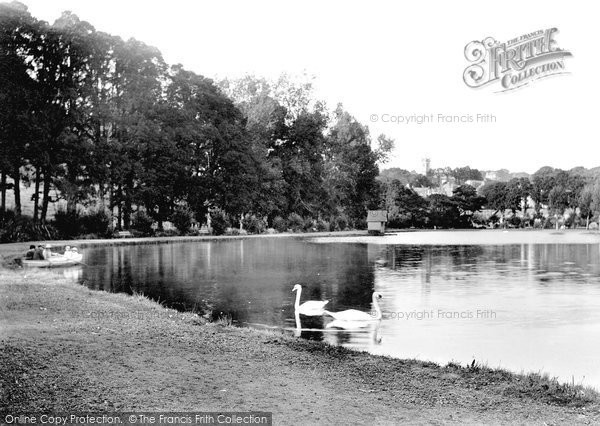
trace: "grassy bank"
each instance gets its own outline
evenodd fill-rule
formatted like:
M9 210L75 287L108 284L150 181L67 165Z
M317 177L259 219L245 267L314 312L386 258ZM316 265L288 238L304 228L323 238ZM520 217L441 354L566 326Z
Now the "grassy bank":
M12 414L26 414L33 411L87 411L104 412L120 410L205 411L273 411L275 424L312 424L471 423L592 424L600 421L600 405L598 394L582 387L562 385L543 377L515 375L501 370L453 365L443 367L430 363L375 356L276 334L205 323L195 315L167 309L142 297L91 291L52 274L36 271L5 271L0 271L1 344L0 349L0 408Z

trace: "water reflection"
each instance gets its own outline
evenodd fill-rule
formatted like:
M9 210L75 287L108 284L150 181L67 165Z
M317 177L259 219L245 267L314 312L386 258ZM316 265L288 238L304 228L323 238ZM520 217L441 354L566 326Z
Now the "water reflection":
M457 246L382 245L355 243L322 244L300 239L263 238L243 240L100 248L87 250L84 260L88 266L73 270L73 277L93 288L131 293L135 290L177 309L194 310L209 317L231 316L235 324L260 325L279 328L308 339L322 340L376 353L402 357L414 357L445 363L453 360L465 364L473 360L518 371L545 371L562 378L600 387L600 369L595 365L600 353L600 246L596 244L544 244ZM294 283L303 285L302 300L330 300L327 309L334 312L352 308L370 313L372 291L382 292L383 319L376 326L363 330L334 330L326 326L333 320L325 317L294 317Z

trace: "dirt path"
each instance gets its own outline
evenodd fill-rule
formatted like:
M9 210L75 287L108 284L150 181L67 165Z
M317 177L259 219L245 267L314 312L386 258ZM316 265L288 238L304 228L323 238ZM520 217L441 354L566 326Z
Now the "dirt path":
M538 424L599 424L600 412L597 395L576 399L572 402L553 391L543 392L524 382L526 378L503 372L480 372L375 356L274 334L201 323L197 316L165 309L145 298L91 291L48 273L0 270L0 414L25 414L35 411L69 412L78 411L271 411L275 424L445 424L449 423Z

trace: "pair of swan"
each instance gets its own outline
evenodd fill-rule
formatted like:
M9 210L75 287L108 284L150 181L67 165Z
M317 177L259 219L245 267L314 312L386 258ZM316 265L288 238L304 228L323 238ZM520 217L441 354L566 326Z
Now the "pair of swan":
M328 311L324 309L325 305L329 302L328 300L322 301L307 301L301 304L300 303L302 288L299 284L295 284L292 291L296 291L295 310L297 314L301 314L309 316L328 315L335 319L325 327L328 328L336 327L341 328L360 328L368 326L370 322L382 319L382 312L377 301L383 297L378 291L373 293L372 299L376 314L374 315L354 309L350 309L337 312Z

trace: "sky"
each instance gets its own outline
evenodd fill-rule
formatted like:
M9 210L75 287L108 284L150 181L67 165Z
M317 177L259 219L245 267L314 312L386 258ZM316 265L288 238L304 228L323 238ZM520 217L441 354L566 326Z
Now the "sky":
M445 1L402 2L380 1L206 1L68 0L22 0L34 17L53 23L63 10L70 10L99 30L126 38L132 37L159 48L168 64L180 63L197 73L216 79L253 74L274 79L283 72L294 75L305 73L315 76L315 94L333 109L340 102L358 121L368 125L373 139L382 132L396 141L392 158L385 166L422 171L422 158L430 158L432 168L468 166L484 170L506 169L531 173L546 165L566 169L578 166L600 167L597 101L600 94L600 55L597 51L595 29L600 7L593 2L523 1L486 2L476 1L449 2ZM573 56L564 59L564 74L538 80L516 90L501 92L499 83L473 90L463 82L463 72L469 64L465 57L465 47L469 42L493 37L501 43L546 28L558 28L554 38L558 47L571 52ZM431 119L420 124L400 117L427 116Z

